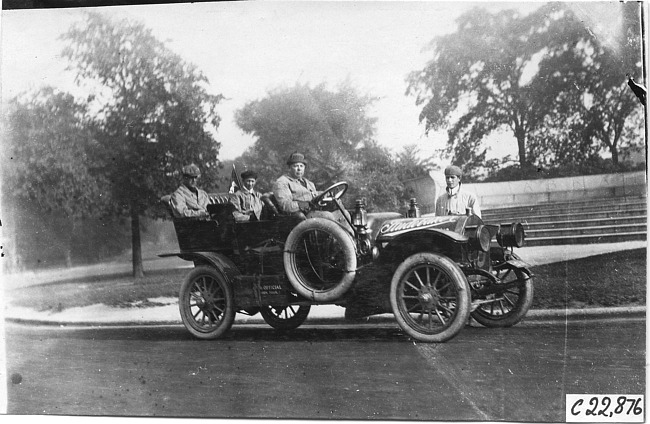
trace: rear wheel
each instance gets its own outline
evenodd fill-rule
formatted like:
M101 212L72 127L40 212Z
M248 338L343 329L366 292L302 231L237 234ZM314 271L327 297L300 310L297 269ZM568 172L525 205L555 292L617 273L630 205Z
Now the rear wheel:
M267 324L278 330L291 330L299 327L306 319L310 311L311 305L289 305L287 306L262 306L260 310L261 314Z
M235 314L232 290L226 279L216 270L209 266L199 266L190 272L182 284L179 295L179 304L180 314L184 325L191 334L200 339L215 339L221 336L230 329L234 321Z
M524 271L514 268L505 268L495 272L499 281L498 285L486 280L485 285L478 288L488 287L498 289L503 285L503 288L493 293L483 296L475 297L474 302L478 304L477 308L471 313L472 318L481 324L487 327L509 327L516 324L524 318L532 304L533 300L533 280Z
M405 332L417 340L425 342L443 342L452 338L462 330L468 320L470 304L469 286L464 275L458 266L448 258L433 253L423 252L408 257L395 271L391 284L390 300L392 309L398 323Z

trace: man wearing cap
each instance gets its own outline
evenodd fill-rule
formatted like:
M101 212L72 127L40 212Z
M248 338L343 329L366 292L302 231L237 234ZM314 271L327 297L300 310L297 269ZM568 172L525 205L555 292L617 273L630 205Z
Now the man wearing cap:
M278 204L281 213L290 214L296 214L303 213L309 210L309 202L319 194L312 182L304 178L305 166L305 159L303 154L296 152L291 154L287 162L289 169L288 174L283 175L276 180L273 187L273 192Z
M259 220L260 218L263 206L260 193L254 190L258 174L250 169L241 173L242 185L241 189L231 196L231 203L233 203L236 209L233 211L233 215L236 221L240 222L253 221Z
M461 191L461 186L462 170L457 166L447 166L444 172L446 184L446 192L437 198L435 213L437 216L452 215L466 215L466 209L470 209L472 214L481 217L481 213L477 197L472 193Z
M197 181L200 176L200 171L197 165L192 164L182 167L182 173L183 177L181 186L171 195L171 203L173 214L175 218L199 218L210 217L206 207L210 201L206 192L197 187Z

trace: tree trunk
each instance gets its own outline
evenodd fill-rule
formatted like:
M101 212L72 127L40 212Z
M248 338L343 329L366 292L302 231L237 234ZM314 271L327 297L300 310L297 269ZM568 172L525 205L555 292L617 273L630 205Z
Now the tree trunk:
M136 278L140 278L144 277L144 273L143 266L141 246L140 227L140 222L139 209L135 201L131 205L131 222L132 244L132 256L133 276Z
M72 266L72 247L69 245L65 247L65 256L66 268L71 268Z
M619 158L618 151L616 145L612 145L611 150L612 160L612 164L615 166L617 166L619 162Z
M619 162L619 155L617 146L622 133L623 127L622 123L620 126L615 127L614 139L612 143L611 144L610 149L612 156L612 165L617 166Z
M531 165L530 164L527 159L526 146L526 136L525 132L522 127L515 130L515 136L517 140L520 166L521 171L522 175L526 175Z
M11 198L7 195L3 200L2 211L2 218L4 218L4 222L0 221L0 233L3 237L3 244L0 248L0 256L3 261L2 264L3 266L2 271L9 273L14 273L23 270L21 261L19 255L19 228L25 225L25 219L22 215L18 213L19 209L16 198Z
M73 256L73 244L75 240L75 236L76 224L75 218L69 216L66 220L66 224L69 224L69 228L66 232L68 238L65 240L64 253L66 265L67 268L71 268L73 264L72 258Z

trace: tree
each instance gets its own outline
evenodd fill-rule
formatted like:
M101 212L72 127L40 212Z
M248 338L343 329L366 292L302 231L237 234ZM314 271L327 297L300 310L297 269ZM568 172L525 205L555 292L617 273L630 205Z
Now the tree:
M425 121L427 131L449 127L448 153L455 153L454 162L465 164L465 168L477 168L485 161L486 151L483 142L487 136L499 130L507 129L517 139L519 166L523 172L530 172L537 158L531 155L528 145L532 138L549 125L549 117L572 115L577 110L565 108L567 99L578 105L576 98L582 98L584 91L575 89L577 78L585 74L583 52L591 36L584 24L570 9L560 4L551 3L526 16L522 16L512 9L493 14L481 9L474 9L458 18L458 29L455 33L435 38L429 46L433 51L433 58L424 68L409 75L407 94L416 94L416 104L423 106L420 116L420 121Z
M586 93L589 97L589 104L584 115L585 127L584 136L611 152L612 164L619 165L619 155L621 147L626 147L644 137L642 122L637 116L645 110L627 84L626 72L637 77L642 73L640 47L641 30L639 21L640 3L622 3L615 6L620 10L621 29L615 32L609 37L591 37L585 41L585 47L581 52L581 58L586 69L580 81L586 89ZM630 133L625 125L633 121L638 131Z
M373 101L371 97L358 93L348 80L334 90L329 90L324 83L311 88L308 84L273 90L265 98L246 104L236 115L236 121L241 129L257 138L254 145L235 161L249 168L254 168L260 173L259 184L266 189L271 189L273 181L286 171L286 160L291 153L298 150L306 155L308 162L308 177L313 180L318 188L323 188L342 179L349 183L348 206L353 206L355 198L365 197L369 208L394 208L400 205L403 197L404 189L400 182L394 159L388 150L378 146L374 138L374 126L376 119L367 116L367 110Z
M93 173L94 163L90 152L97 147L93 122L89 117L85 105L76 102L70 94L60 92L48 86L31 95L12 99L7 106L4 154L2 172L5 200L15 207L34 209L51 216L48 220L58 222L59 235L67 240L61 247L65 254L68 266L71 265L71 242L75 228L82 218L99 217L108 205L108 198L104 195L109 182L101 176L96 177Z
M540 166L564 166L577 163L594 163L594 158L605 151L610 153L614 167L619 166L619 150L633 148L643 136L642 125L636 117L643 108L627 85L626 73L637 74L641 72L639 12L639 5L633 3L601 4L598 13L608 13L612 20L605 31L590 21L593 11L591 6L587 12L579 4L566 4L563 19L579 19L593 30L586 33L576 31L572 36L572 48L566 49L566 39L551 36L546 42L550 58L546 63L546 68L539 71L544 75L555 80L557 85L563 88L557 99L556 106L545 118L545 123L530 134L531 150L541 156ZM630 131L630 124L636 125L637 131Z
M402 151L398 152L396 157L397 171L400 181L403 181L429 175L429 172L437 168L431 158L423 159L420 154L420 151L416 144L409 144L402 147Z
M62 37L67 44L61 55L70 61L69 69L76 71L77 81L94 92L88 99L91 109L96 112L98 127L98 145L94 153L100 166L96 169L110 181L114 214L131 218L133 273L137 278L143 275L140 239L140 215L158 216L154 207L162 195L170 193L178 184L179 168L192 161L202 168L202 185L207 188L215 187L219 166L218 155L220 144L214 139L211 131L216 131L220 120L215 108L224 96L210 94L207 89L208 79L195 67L171 51L140 23L125 20L113 21L97 13L87 13L87 20L72 26Z
M328 184L344 176L347 158L354 156L356 149L374 137L374 124L376 119L367 117L366 112L372 103L371 97L360 95L347 80L334 91L328 90L324 83L312 88L307 84L273 90L265 98L248 103L236 113L236 122L241 129L257 138L255 144L244 156L245 163L256 166L264 175L278 176L286 170L285 161L293 151L301 151L309 158L310 176L317 184Z
M400 177L400 166L387 148L380 146L376 141L365 143L363 147L358 149L354 158L354 162L349 165L348 177L351 183L348 205L352 207L356 199L364 199L368 211L393 211L405 208L408 199L408 195Z

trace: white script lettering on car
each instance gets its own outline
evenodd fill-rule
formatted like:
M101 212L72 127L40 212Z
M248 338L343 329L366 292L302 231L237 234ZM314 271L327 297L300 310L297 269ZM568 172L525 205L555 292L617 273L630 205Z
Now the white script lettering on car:
M433 217L431 218L426 218L395 222L390 222L383 225L380 230L380 233L383 234L412 229L439 226L455 220L451 217Z

